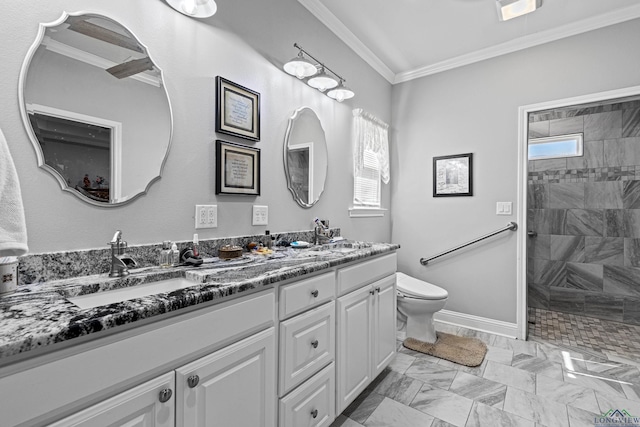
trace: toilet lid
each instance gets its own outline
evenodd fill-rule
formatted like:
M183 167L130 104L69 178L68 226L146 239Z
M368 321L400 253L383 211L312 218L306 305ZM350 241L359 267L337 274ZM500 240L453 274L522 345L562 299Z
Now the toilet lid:
M396 272L397 286L397 290L408 297L431 300L438 300L448 298L448 292L444 289L432 284L412 277L400 272Z

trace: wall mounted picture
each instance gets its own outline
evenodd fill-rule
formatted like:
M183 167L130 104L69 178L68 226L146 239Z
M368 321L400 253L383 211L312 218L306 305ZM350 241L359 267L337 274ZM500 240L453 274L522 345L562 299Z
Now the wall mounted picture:
M256 141L260 141L260 94L254 91L225 79L217 75L216 82L216 131L222 133Z
M216 194L260 195L260 149L218 140L216 142Z
M443 156L433 158L433 197L473 196L473 191L472 164L473 153L464 154Z

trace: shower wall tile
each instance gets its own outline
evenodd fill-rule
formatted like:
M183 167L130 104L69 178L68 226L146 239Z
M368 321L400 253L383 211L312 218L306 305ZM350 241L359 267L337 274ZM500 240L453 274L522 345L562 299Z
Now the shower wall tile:
M584 116L584 137L586 141L617 138L622 138L622 111L612 111Z
M640 238L640 209L635 209L633 210L624 210L623 213L624 228L625 232L625 237L629 237Z
M640 109L636 108L637 109L631 109L623 110L622 115L622 136L625 137L636 136L640 136Z
M624 300L623 313L623 322L629 324L640 325L640 299L633 299L627 298Z
M538 234L537 236L529 239L529 248L530 252L529 256L535 259L550 260L550 235L546 234Z
M623 181L606 181L604 182L588 182L584 184L585 198L585 207L588 208L611 209L619 209L623 208Z
M624 238L624 265L628 267L640 267L640 239L630 238Z
M549 309L553 311L557 311L576 314L584 314L584 309L585 297L583 292L577 290L557 287L550 287L550 296Z
M604 163L608 166L630 166L640 164L640 149L637 148L640 146L640 137L628 137L630 138L608 139L604 139Z
M549 208L561 208L565 209L578 208L584 208L584 183L557 183L549 185Z
M585 262L585 236L576 236L550 235L550 258L548 259L555 260L580 262Z
M623 209L640 209L640 180L632 180L623 182Z
M624 266L624 238L620 237L609 237L605 238L589 236L585 236L585 262L593 264Z
M567 118L551 120L549 126L549 135L554 136L577 133L582 133L584 130L584 116L576 116Z
M640 298L640 268L615 266L608 266L604 265L604 282L603 291L609 294L624 295L636 298Z
M534 260L534 283L544 285L548 287L564 287L566 284L566 263L562 261L538 260Z
M550 123L547 119L546 121L530 122L528 130L528 138L540 138L549 136Z
M529 161L529 170L540 171L553 170L562 169L566 169L567 163L567 158L561 158L557 159L546 159Z
M549 234L567 234L565 233L567 218L567 209L546 209L544 214L542 215L547 222Z
M596 294L585 294L584 315L619 322L623 322L623 317L624 299L622 298L610 296L602 293Z
M605 167L604 158L604 143L603 139L598 141L589 141L583 142L583 157L573 157L567 158L567 169L593 168Z
M527 305L532 307L545 309L549 310L549 289L547 286L534 284L535 283L528 283L527 301Z
M566 214L565 233L563 234L571 235L594 236L602 236L604 229L604 219L603 210L589 209L568 209Z
M620 209L615 210L605 210L605 234L604 232L605 237L625 237L624 222L624 211Z
M536 231L539 234L564 234L561 232L552 232L552 230L564 230L565 215L566 215L564 210L539 209L528 210L529 214L528 219L528 230Z
M578 263L569 262L566 265L567 272L566 277L566 287L574 289L603 292L603 266L601 265Z
M543 209L548 207L548 184L529 184L527 193L528 199L527 201L529 209Z

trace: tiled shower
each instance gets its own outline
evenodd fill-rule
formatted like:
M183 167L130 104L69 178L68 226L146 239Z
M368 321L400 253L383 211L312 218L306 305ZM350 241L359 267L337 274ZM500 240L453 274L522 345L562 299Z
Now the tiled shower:
M529 115L529 138L536 138L568 134L583 133L584 156L529 161L528 192L528 230L537 233L528 240L528 307L580 315L640 326L640 97L635 97L537 112Z

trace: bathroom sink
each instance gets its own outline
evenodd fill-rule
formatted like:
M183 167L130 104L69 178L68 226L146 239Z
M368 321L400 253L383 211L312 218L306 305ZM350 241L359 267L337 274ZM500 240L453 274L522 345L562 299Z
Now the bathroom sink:
M196 285L193 281L188 280L184 278L174 278L164 280L146 283L134 286L93 293L68 298L66 299L81 309L87 309L111 304L151 295L168 292Z

